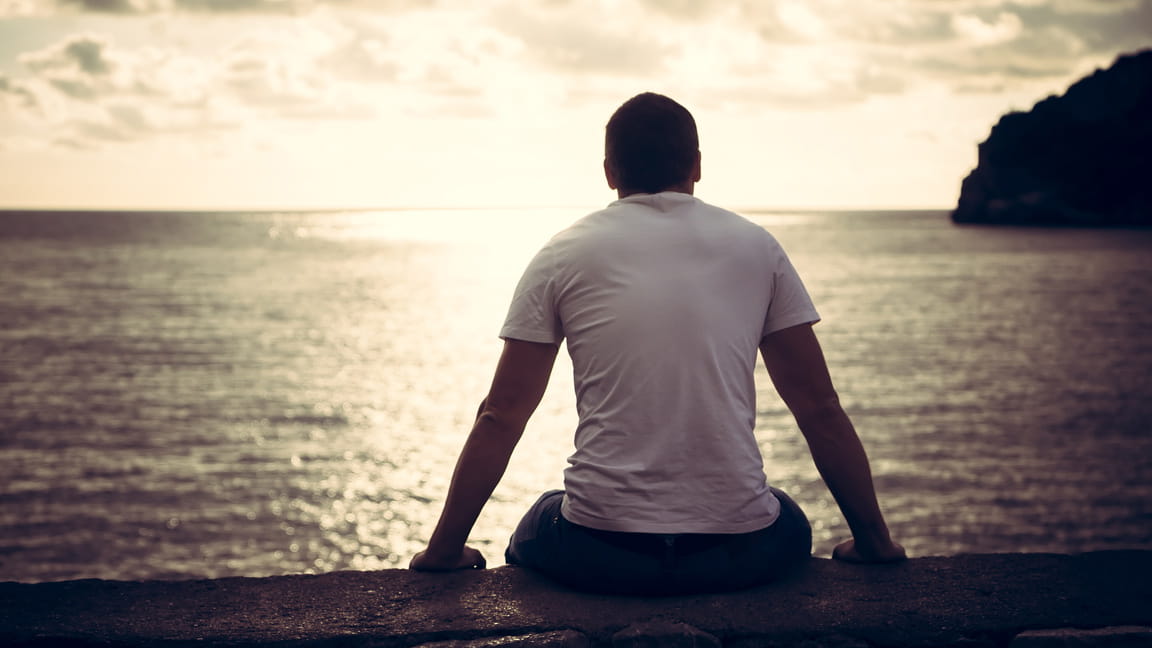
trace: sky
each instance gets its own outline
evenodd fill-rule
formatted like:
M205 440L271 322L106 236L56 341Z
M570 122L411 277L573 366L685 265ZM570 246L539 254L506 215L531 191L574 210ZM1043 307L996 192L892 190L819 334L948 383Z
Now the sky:
M0 208L211 209L598 206L614 199L602 176L603 126L617 105L643 90L668 94L694 112L700 131L704 173L696 195L731 208L951 208L990 128L1004 112L1025 109L1123 54L1152 46L1152 0L284 0L0 0Z

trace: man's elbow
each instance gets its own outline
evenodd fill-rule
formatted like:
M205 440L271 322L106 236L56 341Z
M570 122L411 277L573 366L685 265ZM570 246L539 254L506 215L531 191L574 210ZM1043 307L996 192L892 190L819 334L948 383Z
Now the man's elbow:
M518 439L526 425L531 412L525 408L518 407L515 403L503 403L487 397L479 406L474 428L475 430L498 436L507 436L513 439Z
M833 392L816 397L793 399L788 405L799 426L803 430L813 427L820 427L829 420L837 419L845 415L837 394Z

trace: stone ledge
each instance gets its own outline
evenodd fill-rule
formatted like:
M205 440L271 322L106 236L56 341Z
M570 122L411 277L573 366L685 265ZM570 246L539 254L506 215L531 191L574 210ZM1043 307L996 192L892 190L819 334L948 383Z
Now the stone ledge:
M918 558L895 566L856 566L816 558L786 581L737 593L659 598L597 596L565 590L528 571L511 567L447 574L425 574L401 570L219 580L128 582L87 580L36 584L0 583L0 646L249 646L386 647L431 646L473 648L504 646L799 646L836 648L953 646L958 647L1152 646L1152 551L1113 551L1081 554L989 554Z
M1016 636L1012 641L1009 648L1120 648L1152 646L1152 628L1146 627L1121 626L1095 629L1059 629L1027 631Z

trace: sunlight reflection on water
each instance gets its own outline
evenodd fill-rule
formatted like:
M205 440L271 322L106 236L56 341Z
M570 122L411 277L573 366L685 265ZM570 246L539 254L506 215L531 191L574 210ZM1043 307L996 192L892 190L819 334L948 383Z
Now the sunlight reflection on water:
M401 566L423 545L437 516L453 465L499 354L498 330L519 272L541 243L580 213L570 210L459 210L320 214L107 215L107 222L22 224L19 237L0 219L0 290L6 296L0 333L0 473L7 475L0 514L0 579L167 578L319 572ZM842 397L871 453L878 486L896 534L914 554L1152 546L1151 390L1152 233L955 228L937 214L779 214L754 215L773 230L793 256L825 320L817 327ZM472 539L498 565L509 532L539 491L559 486L575 420L569 363L562 352L547 393ZM760 370L758 429L770 480L798 499L812 520L818 552L825 553L847 532L789 417Z

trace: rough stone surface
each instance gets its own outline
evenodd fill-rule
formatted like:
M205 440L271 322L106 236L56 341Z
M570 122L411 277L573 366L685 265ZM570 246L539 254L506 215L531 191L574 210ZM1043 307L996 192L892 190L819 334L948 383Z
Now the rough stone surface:
M472 642L445 645L569 645L610 646L620 631L645 624L686 624L728 646L929 647L1005 648L1019 634L1036 629L1152 626L1152 551L1117 551L1080 554L992 554L918 558L898 565L859 566L815 558L785 581L728 594L651 598L600 596L569 591L528 571L512 567L441 574L391 570L277 577L165 582L74 581L36 584L0 583L0 646L261 646L411 647L438 642Z
M1031 111L1005 114L978 148L978 166L964 179L953 221L960 223L988 223L1021 225L1152 226L1152 155L1147 154L1152 148L1152 49L1119 57L1108 70L1100 70L1072 85L1063 96L1052 96L1036 104Z
M663 621L649 621L649 622L634 624L616 633L612 638L613 648L720 648L721 644L719 639L692 626L684 623Z
M1094 629L1063 628L1055 629L1026 631L1014 638L1010 644L1010 648L1147 648L1152 646L1152 627L1122 626Z
M570 630L474 639L440 641L422 644L417 648L587 648L590 644L588 638L581 633Z

